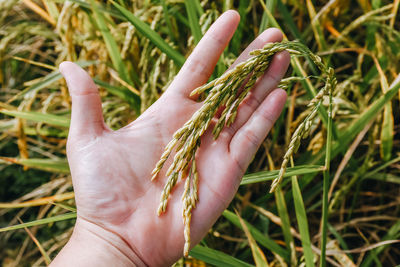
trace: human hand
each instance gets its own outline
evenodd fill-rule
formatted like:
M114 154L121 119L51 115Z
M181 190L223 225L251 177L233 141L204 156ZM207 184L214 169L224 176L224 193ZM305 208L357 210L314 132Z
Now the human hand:
M151 173L175 131L183 125L202 104L189 97L190 91L207 82L220 56L233 34L239 22L239 15L234 11L228 11L223 14L211 27L199 43L163 96L132 123L116 131L110 130L104 123L98 90L87 73L71 62L65 62L60 65L60 70L67 81L73 105L67 148L67 154L72 176L78 214L76 226L70 242L55 260L54 264L63 265L69 252L87 253L74 250L85 242L106 249L105 253L124 258L123 264L129 264L157 266L171 264L181 256L184 244L181 197L183 190L183 182L173 191L166 213L157 216L160 195L166 180L165 174L167 167L162 170L155 181L151 181ZM199 179L199 201L193 212L191 227L191 239L193 245L199 242L234 197L242 177L255 153L281 112L286 98L286 93L279 89L274 90L287 69L289 62L289 54L285 52L276 55L264 76L260 78L249 95L239 107L237 119L231 126L224 129L217 140L213 140L211 131L207 131L203 136L196 157ZM282 34L277 29L269 29L257 37L238 58L234 65L247 59L251 50L261 48L265 43L282 41ZM73 260L79 263L80 256L75 254ZM83 257L89 264L93 258ZM85 250L94 248L87 245ZM95 265L107 264L103 261Z

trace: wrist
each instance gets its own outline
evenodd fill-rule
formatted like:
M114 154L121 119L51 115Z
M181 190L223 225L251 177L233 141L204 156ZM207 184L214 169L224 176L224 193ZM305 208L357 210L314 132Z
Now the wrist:
M57 256L51 264L53 266L135 266L146 266L146 264L141 260L130 246L118 235L107 230L100 226L81 218L78 216L72 236L66 245Z

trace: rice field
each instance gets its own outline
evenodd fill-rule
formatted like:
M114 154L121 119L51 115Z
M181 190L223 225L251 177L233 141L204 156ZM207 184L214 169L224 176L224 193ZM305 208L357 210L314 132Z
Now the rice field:
M380 0L326 1L298 0L240 1L161 0L157 1L9 0L0 2L0 257L3 266L47 266L69 239L76 217L76 209L70 173L66 157L66 143L70 121L71 101L66 84L58 70L58 65L65 60L74 61L87 70L100 89L105 122L114 131L133 121L159 98L168 87L184 62L211 24L226 10L236 9L242 18L230 43L219 60L210 81L222 76L245 47L260 33L270 27L280 28L284 33L284 41L294 40L319 57L324 68L333 70L336 85L330 94L318 94L324 87L329 76L303 51L292 55L291 64L284 80L280 85L289 95L283 112L257 153L243 178L235 198L202 241L174 266L395 266L400 264L400 123L400 35L399 0L389 1ZM307 132L294 143L292 137L300 127L307 127ZM279 176L281 181L271 194L270 187ZM313 99L320 99L318 106L310 108ZM285 173L279 170L286 159Z

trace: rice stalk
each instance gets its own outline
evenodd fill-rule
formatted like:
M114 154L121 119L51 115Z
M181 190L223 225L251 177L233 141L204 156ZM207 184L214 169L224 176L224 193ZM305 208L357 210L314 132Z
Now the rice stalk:
M321 58L312 53L307 47L296 41L291 42L270 43L260 49L250 52L251 57L220 77L192 91L191 95L199 95L201 100L208 92L201 108L193 114L191 119L186 122L182 127L174 133L172 140L168 143L159 161L152 172L152 180L155 179L174 149L176 153L173 161L166 174L168 178L162 193L157 215L165 212L171 191L176 184L179 177L186 179L183 197L183 217L185 228L185 242L184 255L188 255L190 243L190 227L191 213L197 201L197 185L198 175L195 165L195 155L200 143L200 138L208 128L211 121L219 109L223 107L221 115L213 130L214 139L217 139L223 128L232 124L235 120L240 103L244 100L257 80L267 69L274 54L285 50L293 55L297 55L309 57L321 71L325 79L325 85L310 102L308 106L313 110L298 127L293 135L287 151L284 157L278 177L273 182L270 192L273 192L282 179L289 159L298 148L300 144L300 140L307 135L311 127L313 119L316 115L324 95L330 94L337 84L333 69L327 67L322 63ZM290 79L283 81L285 86Z

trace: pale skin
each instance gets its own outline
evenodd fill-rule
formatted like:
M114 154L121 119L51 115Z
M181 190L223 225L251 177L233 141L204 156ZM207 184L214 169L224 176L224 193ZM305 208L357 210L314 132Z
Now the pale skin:
M234 11L227 11L214 23L199 43L165 93L151 107L132 123L117 131L110 130L104 123L100 99L97 88L88 74L74 63L65 62L60 65L60 70L67 82L72 101L71 123L67 147L67 154L73 180L78 216L72 237L52 263L53 266L165 266L170 265L182 256L184 243L181 196L184 184L181 180L172 192L166 212L157 217L160 195L166 180L164 167L155 181L151 181L151 173L174 132L182 126L202 104L189 97L190 92L208 80L221 54L234 33L239 21L239 14ZM229 128L225 128L217 140L213 140L211 130L207 131L201 140L201 146L196 155L199 178L199 202L193 212L191 228L192 247L201 240L233 198L243 175L257 150L281 112L286 99L286 93L276 87L286 71L290 60L288 52L283 52L276 55L267 71L256 84L250 94L240 106L237 119ZM257 37L238 58L234 65L247 59L251 50L261 48L265 43L282 41L282 33L276 29L268 29Z

